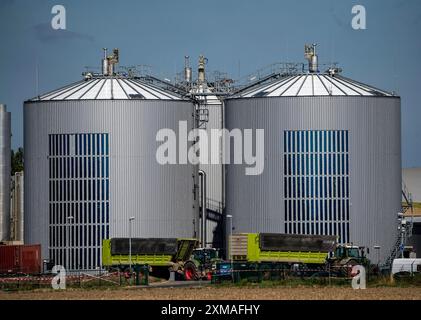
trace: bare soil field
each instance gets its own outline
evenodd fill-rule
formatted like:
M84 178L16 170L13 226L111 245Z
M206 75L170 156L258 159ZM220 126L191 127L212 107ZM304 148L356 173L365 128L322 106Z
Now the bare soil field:
M207 286L199 288L141 288L97 289L86 290L76 289L69 289L61 291L44 290L40 290L17 292L0 292L0 300L49 300L53 299L66 300L118 300L122 299L127 300L187 300L191 299L198 300L220 300L224 299L243 300L252 300L256 299L269 300L421 300L421 287L389 287L369 288L365 290L353 290L352 288L336 287L277 287L273 288L247 287L213 287Z

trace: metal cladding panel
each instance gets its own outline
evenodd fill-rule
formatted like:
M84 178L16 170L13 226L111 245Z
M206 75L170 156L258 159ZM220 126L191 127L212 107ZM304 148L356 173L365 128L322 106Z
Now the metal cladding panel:
M245 176L245 165L227 165L226 212L233 216L233 222L236 232L252 232L285 233L284 216L284 166L283 162L284 146L283 134L285 130L349 130L350 223L349 240L355 244L372 248L376 245L381 245L381 259L388 255L397 234L397 214L401 209L401 122L400 99L387 97L292 97L237 99L226 100L226 129L241 128L265 129L265 170L260 176Z
M11 117L10 112L7 112L5 105L0 104L0 241L9 241L10 217L10 186L11 164Z
M191 237L195 234L193 220L198 218L193 198L194 182L193 177L197 172L197 167L189 164L161 166L156 159L156 151L161 142L156 142L156 135L159 130L165 128L173 129L178 135L179 121L187 121L188 129L193 127L193 117L194 107L192 103L184 101L167 101L129 100L125 101L98 100L94 101L64 101L30 102L24 104L25 190L25 243L42 243L43 258L48 256L49 236L48 231L49 193L48 134L109 133L110 191L110 238L119 237L129 237L129 217L136 217L132 224L132 237Z

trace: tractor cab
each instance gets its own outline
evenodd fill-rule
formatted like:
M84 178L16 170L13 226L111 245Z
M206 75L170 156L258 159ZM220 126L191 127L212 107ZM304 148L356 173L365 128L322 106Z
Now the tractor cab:
M352 246L348 246L344 245L346 246L338 246L335 251L334 256L338 258L344 259L345 258L357 258L363 257L365 256L365 252L364 247Z
M206 265L211 263L214 261L219 259L219 252L217 249L213 248L199 248L194 250L193 251L192 256L192 260L196 261L201 265Z
M368 261L366 255L366 248L352 245L340 245L336 247L334 252L333 257L329 258L330 262L336 265L358 265L356 264L366 265ZM369 253L368 248L367 249L367 253Z

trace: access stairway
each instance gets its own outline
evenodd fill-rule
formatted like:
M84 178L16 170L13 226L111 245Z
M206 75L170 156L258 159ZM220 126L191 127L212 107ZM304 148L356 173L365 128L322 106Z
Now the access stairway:
M412 197L407 188L404 182L402 182L402 196L403 200L402 209L401 215L399 215L398 222L396 238L395 242L389 255L386 259L384 265L384 269L389 269L390 271L394 259L398 258L399 254L403 251L405 245L408 240L412 235L413 223L413 204Z

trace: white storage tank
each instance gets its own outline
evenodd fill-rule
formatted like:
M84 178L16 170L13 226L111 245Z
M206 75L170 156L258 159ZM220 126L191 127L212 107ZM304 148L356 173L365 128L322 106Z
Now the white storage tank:
M319 73L317 66L310 66L309 71L301 74L284 74L243 90L225 101L227 129L264 129L264 171L260 176L245 175L245 165L227 164L226 213L233 216L233 224L236 232L266 232L300 234L337 235L340 243L349 243L370 248L370 256L377 259L373 246L381 246L381 260L389 254L397 235L397 214L401 209L401 115L400 98L392 94L344 77L333 70Z
M92 269L101 266L101 249L102 239L129 236L129 218L133 217L132 237L198 237L198 210L195 183L197 179L197 166L189 164L160 165L156 159L156 151L161 142L156 142L156 134L161 129L168 128L178 133L179 121L186 121L188 131L194 128L194 104L183 96L138 78L115 73L111 65L113 58L104 63L104 73L99 75L87 74L85 79L25 102L24 106L25 190L25 243L41 243L43 258L49 259L70 269Z
M0 103L0 241L9 241L10 231L10 188L11 166L11 114L7 110L6 105Z

